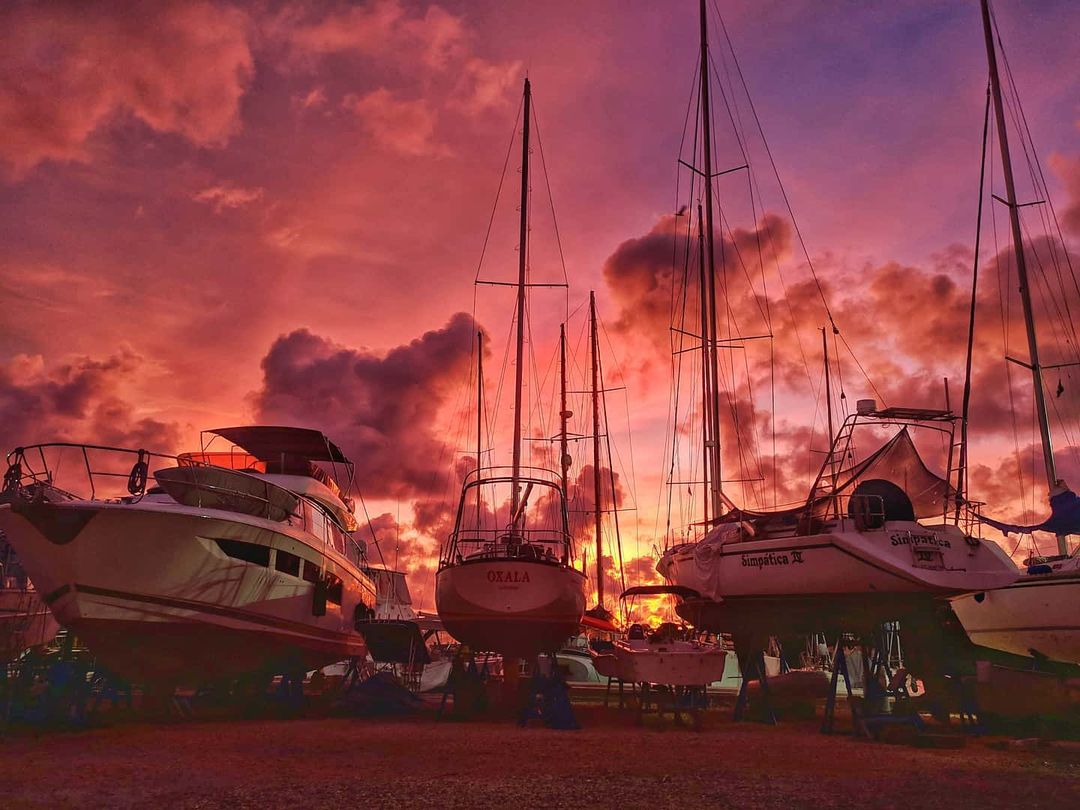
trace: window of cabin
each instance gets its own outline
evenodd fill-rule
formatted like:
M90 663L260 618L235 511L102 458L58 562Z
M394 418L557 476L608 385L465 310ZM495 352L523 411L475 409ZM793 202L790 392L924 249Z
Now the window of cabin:
M345 535L337 525L331 523L332 535L332 545L339 553L344 554L346 553L346 544L347 540Z
M320 577L320 567L308 560L303 560L303 580L314 583L319 581Z
M308 504L307 509L308 523L307 527L311 534L325 542L329 539L330 527L329 522L323 513L319 509Z
M277 550L276 555L275 566L276 570L296 577L300 576L301 559L296 555L281 550Z
M270 548L267 546L235 540L223 539L217 539L216 542L221 550L230 557L261 566L268 567L270 563Z
M331 574L328 574L327 598L327 602L341 606L343 597L343 583L341 579Z

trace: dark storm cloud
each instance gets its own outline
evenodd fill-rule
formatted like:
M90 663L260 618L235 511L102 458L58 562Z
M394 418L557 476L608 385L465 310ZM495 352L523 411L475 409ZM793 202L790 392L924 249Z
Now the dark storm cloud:
M381 355L365 350L340 346L303 328L277 338L262 362L263 385L254 398L258 421L319 428L339 444L356 464L358 482L366 496L375 497L424 497L443 493L454 450L440 431L439 412L465 377L472 356L477 326L469 315L458 312L443 328L427 332L420 337Z
M150 449L159 452L169 452L177 448L179 425L138 416L122 391L123 385L136 371L142 361L139 356L127 350L102 360L82 357L50 370L42 367L37 359L18 357L0 366L0 447L5 452L16 445L58 441L72 441Z

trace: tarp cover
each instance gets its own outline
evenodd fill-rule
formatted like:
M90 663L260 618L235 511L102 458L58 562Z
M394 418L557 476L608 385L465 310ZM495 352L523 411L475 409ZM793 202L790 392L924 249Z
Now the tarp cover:
M943 514L955 492L948 482L929 470L920 456L908 431L905 427L879 450L862 462L839 474L837 492L842 495L849 494L861 482L873 479L889 481L902 489L911 501L917 519Z
M916 519L943 514L955 495L955 489L945 480L928 469L917 450L907 428L903 428L878 450L862 461L838 472L835 496L851 495L860 482L871 480L887 480L900 487L911 500ZM741 509L731 511L719 520L726 523L740 521L766 521L771 525L795 522L807 512L807 503L789 509L770 512ZM832 496L820 498L812 504L814 514L821 514L831 506Z
M1023 533L1028 534L1034 531L1044 531L1060 535L1080 534L1080 497L1070 489L1064 487L1064 490L1053 495L1049 498L1051 515L1041 523L1027 526L1007 523L980 516L982 522L1000 530L1005 534L1014 533Z
M344 463L348 461L343 452L318 430L284 426L240 426L215 429L208 432L222 437L261 460L276 461L283 455L301 458L311 461L322 461Z

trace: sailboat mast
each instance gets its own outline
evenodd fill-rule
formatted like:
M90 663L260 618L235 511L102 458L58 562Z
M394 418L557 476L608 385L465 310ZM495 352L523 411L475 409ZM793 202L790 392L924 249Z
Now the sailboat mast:
M600 414L599 399L600 395L599 374L599 355L597 321L595 303L595 293L590 291L589 307L590 315L590 331L593 428L594 525L596 545L597 594L598 606L603 607L604 601L602 539L602 518L600 460Z
M476 459L477 480L476 493L476 510L477 519L476 528L479 532L481 528L481 488L479 484L482 461L482 435L483 413L483 333L479 329L477 335L477 349L478 355L477 367L478 371L477 386L477 426Z
M707 30L707 13L706 0L700 0L700 21L701 55L700 78L703 130L703 170L705 189L706 245L708 272L708 301L706 322L702 324L702 335L706 345L706 355L709 367L708 391L711 431L704 436L711 455L711 463L706 477L714 518L722 512L719 401L718 391L719 381L717 355L715 266L711 140L712 140L709 86L709 60Z
M514 424L512 483L512 505L511 514L516 521L518 513L520 496L522 433L523 380L526 294L528 222L529 156L529 143L531 108L531 86L527 77L524 82L522 151L520 202L519 269L517 292L517 310Z
M821 327L822 338L827 412L828 440L831 445L835 437L831 393L831 378L826 328ZM829 456L830 464L831 491L835 494L836 484L836 461L831 452ZM834 517L838 516L838 505L834 497L832 506Z
M1036 408L1041 438L1048 492L1052 492L1058 483L1040 362L1023 239L1014 182L1001 89L988 0L981 0L981 8L996 121L1015 258L1029 352L1030 369L1032 373ZM1067 554L1067 543L1065 535L1057 535L1059 553Z
M702 478L707 494L703 499L703 524L708 527L710 521L711 493L709 489L709 470L711 462L711 453L708 438L711 433L710 423L711 419L708 354L709 350L705 326L708 320L707 274L705 256L705 242L702 206L699 201L697 208L698 216L699 278L701 319L702 383L702 434L705 439L702 447L703 455Z
M567 406L567 376L565 324L560 324L560 431L559 435L560 443L560 463L561 479L564 499L568 498L568 472L570 464L570 457L568 453L568 420L572 415Z

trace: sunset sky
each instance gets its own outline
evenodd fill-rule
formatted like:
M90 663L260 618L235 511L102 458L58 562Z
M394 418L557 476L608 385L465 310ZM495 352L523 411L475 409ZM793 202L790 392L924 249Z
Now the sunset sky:
M476 325L489 335L492 404L510 324L512 292L473 286L526 72L532 81L543 152L570 289L535 293L531 349L544 376L566 311L577 341L588 290L595 290L604 325L610 385L627 386L609 402L628 513L628 557L646 557L656 543L669 401L669 278L680 142L698 57L695 0L515 3L480 0L304 2L11 2L0 8L0 437L3 447L65 438L181 451L198 445L199 430L252 421L320 427L352 455L388 558L397 538L399 564L414 572L413 595L431 609L431 558L458 488L450 471L473 439L466 433ZM977 2L720 1L718 5L803 237L841 333L889 404L939 406L944 375L957 400L962 383L987 62ZM1080 253L1080 7L1069 0L996 0L995 10L1010 67L1068 246ZM785 489L805 494L810 429L822 443L819 332L825 314L767 161L757 224L738 201L728 209L733 242L768 228L777 252L767 297L795 319L774 325L778 370L776 423ZM972 493L1006 518L1042 519L1044 487L1032 477L1030 379L1013 367L1010 411L994 257L1009 249L1007 216L1001 208L985 222L973 436ZM1062 470L1080 486L1080 370L1064 368L1049 380ZM509 281L517 272L515 205L519 158L514 152L480 276ZM533 280L562 281L543 173L533 177ZM1080 297L1067 267L1036 303L1069 321ZM1047 323L1048 364L1068 362L1078 351L1072 334ZM840 355L848 404L874 394L847 354ZM504 449L510 396L504 390L494 416L497 446ZM1009 323L1010 354L1027 356L1020 325ZM751 290L732 291L736 311L756 309ZM1023 164L1018 194L1026 201L1034 194ZM718 169L742 162L721 148Z

